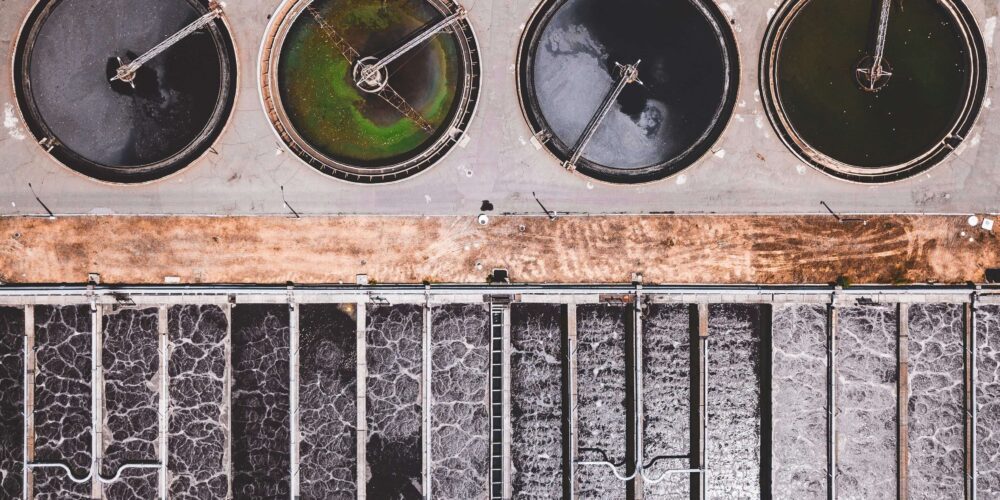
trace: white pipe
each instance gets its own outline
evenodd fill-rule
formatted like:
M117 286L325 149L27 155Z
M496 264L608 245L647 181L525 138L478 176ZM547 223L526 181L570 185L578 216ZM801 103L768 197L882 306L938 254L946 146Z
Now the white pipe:
M289 416L290 422L290 500L298 500L300 491L300 477L299 472L300 466L299 393L300 389L299 372L299 309L289 295L289 312L290 316L289 329L289 406L290 412Z
M828 492L827 499L832 500L837 499L836 490L837 442L836 437L837 428L836 423L837 394L836 377L836 359L838 312L836 297L830 303L828 323L828 368L827 379L828 399L827 404L828 408L828 434L827 438L828 456Z
M90 470L86 475L81 477L74 474L67 464L60 462L35 462L27 464L27 468L31 469L46 468L53 468L63 470L70 481L79 484L90 482L92 478L96 478L99 483L106 484L114 483L120 479L123 472L130 469L159 469L163 466L158 462L150 463L127 463L120 466L112 476L105 476L99 473L95 475L94 472L97 466L97 462L92 460Z
M356 424L357 431L356 446L357 467L356 472L357 481L356 494L358 500L366 500L367 452L366 448L367 442L367 348L366 336L367 324L367 303L359 301L356 305Z
M159 350L160 355L159 364L160 377L159 382L160 397L158 402L159 410L159 458L161 464L168 464L169 450L169 360L170 355L168 325L168 312L166 306L160 306L158 310ZM167 479L168 472L166 466L160 468L158 476L160 499L167 500L169 487Z
M665 480L667 476L678 474L699 474L708 472L707 469L670 469L664 470L660 476L652 477L646 475L646 469L640 465L632 474L626 475L619 474L618 467L611 463L604 461L583 461L575 463L578 465L589 466L600 466L607 467L619 481L626 482L641 477L644 481L652 484L656 484Z
M645 479L642 473L644 460L643 425L644 420L643 367L643 357L642 288L642 284L636 284L634 295L634 304L632 304L632 329L633 339L632 346L633 368L633 431L634 463L640 479ZM642 498L641 491L643 487L641 480L635 486L638 498Z
M431 402L432 398L432 362L431 343L432 339L431 324L432 319L429 288L427 286L425 293L425 302L423 308L422 359L422 377L423 381L422 394L423 403L422 408L422 432L423 458L422 467L424 500L430 500L432 496L431 474L432 470Z
M91 396L92 400L91 437L92 444L90 473L88 476L100 476L100 469L103 457L103 416L104 412L103 393L103 368L102 364L103 352L103 319L100 308L97 304L96 297L92 295L90 302L91 319L92 323L91 354ZM100 498L102 494L102 489L99 483L93 483L92 488L92 495L96 498ZM72 480L76 482L67 466L66 470Z
M172 296L197 297L207 300L226 300L228 296L244 294L272 297L276 300L284 300L288 293L286 288L261 285L236 286L232 285L141 285L137 286L95 286L92 293L100 297L109 297L114 293L137 297L150 296L159 298ZM822 285L723 285L719 286L691 285L648 284L643 286L647 295L730 295L744 297L772 296L777 301L788 295L833 298L834 287ZM363 286L349 285L334 285L296 286L295 296L357 295L376 294L383 296L401 296L422 297L428 293L424 286L400 284ZM544 284L516 284L504 287L505 294L538 295L562 295L627 294L633 290L633 285ZM836 292L843 296L876 297L885 295L900 296L969 296L972 286L934 286L856 286ZM83 297L88 296L87 287L81 286L4 285L0 289L0 297L28 298ZM496 293L496 287L455 284L427 285L431 295L464 294L476 295ZM980 291L981 295L1000 295L1000 287L987 286Z
M22 379L23 417L22 456L26 464L33 460L34 451L29 445L29 438L33 435L34 429L33 422L34 416L33 393L35 360L33 347L34 335L34 306L29 305L24 308L24 324ZM26 499L31 498L30 484L31 480L29 467L22 467L22 498Z
M970 298L971 322L971 348L972 352L970 357L971 369L971 381L972 385L971 394L971 405L970 403L972 417L971 442L971 448L968 452L972 454L971 467L971 494L973 500L978 498L978 490L977 486L978 472L977 460L978 424L977 392L978 382L978 363L977 359L978 347L976 314L978 293L973 293Z
M566 344L568 352L564 354L568 357L567 389L569 393L569 405L568 412L570 441L569 446L570 450L569 465L570 469L569 473L571 485L568 500L574 500L576 496L576 482L575 478L578 452L578 395L577 386L578 378L577 369L578 365L577 358L578 341L577 332L577 309L575 303L566 304L567 312L567 340Z

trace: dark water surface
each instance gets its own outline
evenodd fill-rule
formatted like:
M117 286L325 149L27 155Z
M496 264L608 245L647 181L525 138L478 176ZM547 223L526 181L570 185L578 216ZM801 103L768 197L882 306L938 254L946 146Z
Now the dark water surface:
M964 491L964 465L965 455L964 306L960 304L914 304L909 307L908 319L909 335L909 359L908 444L909 448L908 483L910 498L931 499L962 498Z
M69 466L77 477L87 476L92 459L91 364L92 319L89 305L53 306L44 305L35 308L36 375L34 389L34 421L35 439L34 460L42 462L51 461L62 462ZM78 484L69 480L62 469L46 468L31 471L34 481L34 498L41 500L56 500L91 499L91 483Z
M432 398L431 405L432 473L432 493L435 498L458 498L471 500L489 498L489 468L490 464L489 435L489 415L490 318L488 306L481 304L451 304L432 308Z
M707 406L706 457L708 471L708 491L712 498L758 498L761 492L760 475L762 455L762 438L761 434L762 414L762 384L760 366L762 359L761 344L765 323L770 321L770 309L762 306L741 304L711 304L709 308L708 329L709 333L707 361Z
M644 461L647 465L656 457L679 457L659 460L647 471L647 477L655 479L662 476L663 480L657 483L645 483L645 498L661 500L690 498L690 476L686 474L674 474L664 475L667 469L689 469L691 408L691 318L690 306L681 304L650 304L643 325L643 349Z
M975 318L977 330L977 363L978 377L975 396L978 412L976 463L978 492L981 498L1000 498L1000 305L979 306L976 312Z
M624 464L626 456L626 433L625 323L626 307L621 305L589 305L578 305L577 318L578 350L577 348L579 461L610 461L616 464ZM625 484L617 479L605 466L577 466L576 477L576 490L581 498L618 498L625 496ZM619 473L624 475L624 467L619 467Z
M836 357L837 361L836 379L838 395L836 414L838 456L836 481L839 494L847 498L885 499L896 498L897 470L897 395L898 372L897 357L898 313L894 305L844 307L839 310Z
M25 314L22 308L0 307L0 494L5 498L18 498L22 493L22 477L24 461L23 450L24 419L23 414L23 347L25 331Z
M125 462L158 462L159 434L159 308L142 309L124 309L116 313L105 314L103 318L103 346L102 361L104 369L104 442L102 474L112 477ZM132 469L123 472L120 480L103 486L104 496L109 499L155 498L158 494L158 471L154 469Z
M421 394L423 313L420 305L377 306L369 305L367 311L367 347L368 385L366 417L368 426L368 441L366 451L368 473L366 490L368 498L421 499L424 485L421 480L422 420Z
M301 434L299 471L301 496L305 499L345 499L357 497L357 321L354 305L324 304L304 304L300 306L299 369L299 427Z
M700 7L699 0L665 2L654 0L567 0L557 3L556 12L542 29L533 57L533 96L541 115L561 144L557 147L567 156L618 79L615 63L632 64L640 60L639 76L643 83L627 85L582 156L592 162L616 169L636 169L678 161L707 138L711 131L728 118L720 118L729 82L727 52L719 30Z
M827 398L827 319L826 306L809 304L774 306L772 329L772 407L773 422L772 471L772 488L775 498L786 499L826 498L827 492L828 409Z
M554 304L518 304L511 305L511 414L512 494L518 498L558 498L563 492L562 394L563 358L562 346L561 306Z
M188 0L61 0L51 2L54 6L40 27L25 69L30 79L30 92L43 121L63 145L91 162L115 167L144 165L165 160L189 145L208 124L220 98L222 65L213 37L203 29L189 36L147 63L136 76L136 90L115 88L109 83L108 69L114 70L119 64L109 61L115 57L137 57L203 14L204 9L195 9Z
M937 0L919 0L893 1L889 19L885 54L893 73L887 85L877 93L863 92L856 81L854 71L859 60L872 52L880 2L868 0L802 0L807 2L789 26L777 56L777 86L779 97L792 127L812 147L839 161L861 167L878 167L902 164L919 156L941 141L957 120L970 85L970 71L967 46L954 19Z
M170 355L168 368L169 376L169 406L168 467L170 480L168 487L171 498L188 500L225 497L229 490L225 461L227 448L226 432L229 425L225 399L226 381L226 346L228 321L223 310L217 306L177 305L168 309L168 328Z
M289 359L289 306L285 304L240 304L232 309L232 485L234 498L287 498L289 494L291 465L290 460Z

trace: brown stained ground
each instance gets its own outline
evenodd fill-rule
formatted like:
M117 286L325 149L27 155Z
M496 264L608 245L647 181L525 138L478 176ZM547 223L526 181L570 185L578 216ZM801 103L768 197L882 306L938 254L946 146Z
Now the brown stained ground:
M0 280L13 283L77 283L85 281L88 272L98 272L105 283L163 283L166 276L177 276L185 283L354 283L355 275L363 273L382 283L443 282L483 283L491 267L508 268L513 280L522 282L601 283L628 282L632 272L643 272L647 283L745 283L764 284L829 283L843 276L855 283L961 282L983 281L985 268L1000 267L1000 242L995 234L967 226L964 217L869 216L866 223L840 223L832 217L674 216L606 216L550 219L531 217L492 217L488 226L479 226L473 217L390 218L386 217L349 217L327 218L88 217L51 220L32 218L0 218Z

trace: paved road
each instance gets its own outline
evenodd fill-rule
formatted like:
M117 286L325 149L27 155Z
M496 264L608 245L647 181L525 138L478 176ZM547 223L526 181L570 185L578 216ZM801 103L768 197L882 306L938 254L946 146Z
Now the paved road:
M720 4L736 30L743 66L736 116L711 154L676 177L643 186L609 186L562 170L555 159L529 144L530 133L517 105L514 70L515 54L521 31L538 0L465 0L482 49L484 82L479 111L469 131L471 142L425 173L393 185L360 186L333 180L313 170L288 152L282 152L261 107L255 74L261 38L276 1L244 0L227 4L228 20L235 34L240 63L240 91L231 123L216 145L217 154L210 154L174 177L142 186L109 186L84 178L59 165L33 144L19 123L10 81L10 57L3 57L0 67L6 83L0 91L5 130L0 131L0 215L38 214L43 212L26 185L31 182L44 202L57 214L285 214L278 186L284 185L290 204L302 214L389 214L412 215L477 214L484 199L490 201L499 212L533 214L542 212L532 192L551 210L565 213L822 213L821 199L840 212L964 213L1000 211L1000 169L993 164L1000 155L1000 118L989 105L996 92L990 88L980 122L961 153L917 178L886 186L860 186L829 177L799 162L774 135L758 97L757 72L759 45L774 5L771 0L735 0ZM0 53L10 54L17 31L33 0L8 0L0 5ZM995 1L968 0L989 46L991 82L998 77L993 46L998 7Z

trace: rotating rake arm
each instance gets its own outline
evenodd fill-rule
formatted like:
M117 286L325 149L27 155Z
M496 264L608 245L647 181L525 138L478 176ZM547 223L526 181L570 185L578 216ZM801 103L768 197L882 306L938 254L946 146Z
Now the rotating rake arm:
M638 77L638 66L642 61L638 60L634 65L623 65L616 63L620 76L616 86L609 92L581 135L573 149L569 160L564 163L565 168L573 170L592 138L622 92L627 85L634 82L642 83Z
M358 51L325 20L322 15L311 3L306 9L314 19L323 32L326 38L331 42L354 69L356 84L363 90L367 90L359 84L357 78L360 78L358 71L363 60ZM386 81L382 81L380 85L373 92L399 112L403 116L414 122L424 131L430 134L433 130L433 126L395 90ZM395 57L402 55L405 51L399 51L409 44L405 44L390 55L399 52ZM376 73L384 69L384 64ZM406 51L413 49L411 45Z
M111 80L112 82L117 81L122 81L128 83L132 83L138 70L145 64L191 34L201 29L209 24L222 15L222 8L217 4L213 4L210 11L161 42L132 61L121 65L116 71L116 75Z

